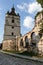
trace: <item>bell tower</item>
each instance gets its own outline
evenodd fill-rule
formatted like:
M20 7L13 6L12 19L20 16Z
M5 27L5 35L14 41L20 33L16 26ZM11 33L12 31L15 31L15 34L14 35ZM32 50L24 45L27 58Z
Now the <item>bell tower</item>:
M17 37L15 36L20 36L20 18L19 14L15 13L15 9L14 6L12 7L10 13L9 10L6 14L5 19L4 32L4 40L11 40L15 38Z

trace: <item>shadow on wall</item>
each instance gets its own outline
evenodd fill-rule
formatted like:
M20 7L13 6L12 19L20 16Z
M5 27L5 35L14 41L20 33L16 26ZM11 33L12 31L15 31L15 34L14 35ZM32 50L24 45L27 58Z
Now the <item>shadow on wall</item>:
M20 44L20 46L23 46L23 39L21 39Z
M0 49L2 49L2 43L0 43Z
M29 44L29 40L27 35L25 38L25 48L28 48Z

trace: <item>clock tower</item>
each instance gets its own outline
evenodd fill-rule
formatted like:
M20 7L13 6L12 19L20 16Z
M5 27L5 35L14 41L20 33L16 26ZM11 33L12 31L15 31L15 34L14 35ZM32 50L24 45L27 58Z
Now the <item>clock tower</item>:
M17 37L15 36L20 36L20 18L19 14L15 13L15 9L14 6L12 7L10 13L9 11L6 13L5 20L4 33L4 40L13 40Z

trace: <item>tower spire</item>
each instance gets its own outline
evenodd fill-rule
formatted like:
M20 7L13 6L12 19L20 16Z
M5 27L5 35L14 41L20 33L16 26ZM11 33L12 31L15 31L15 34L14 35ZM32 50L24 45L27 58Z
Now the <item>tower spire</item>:
M13 7L14 9L14 5L13 3Z
M11 10L13 13L15 11L14 4L13 5L13 6Z

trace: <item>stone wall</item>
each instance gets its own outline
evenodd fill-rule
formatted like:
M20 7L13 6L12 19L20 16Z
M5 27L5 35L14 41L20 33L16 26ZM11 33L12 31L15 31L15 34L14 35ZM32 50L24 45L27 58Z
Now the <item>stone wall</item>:
M6 50L16 50L16 43L15 45L16 40L5 40L7 41L3 41L3 48L1 49Z

